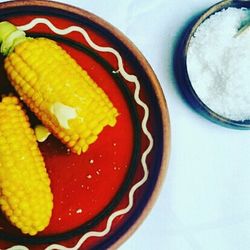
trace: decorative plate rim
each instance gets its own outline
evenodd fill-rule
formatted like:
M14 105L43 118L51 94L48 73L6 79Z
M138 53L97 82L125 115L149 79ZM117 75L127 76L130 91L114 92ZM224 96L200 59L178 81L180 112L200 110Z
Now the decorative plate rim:
M161 164L159 172L154 188L150 197L142 212L134 222L132 226L115 242L110 246L110 249L115 249L131 236L143 221L149 213L153 206L158 196L164 180L168 164L170 151L170 122L168 109L166 101L160 84L153 70L145 58L139 50L125 35L112 25L105 21L101 18L85 10L63 3L45 0L35 0L33 1L26 0L22 1L9 1L0 3L0 9L11 8L22 6L41 6L54 8L62 10L79 15L104 28L110 32L114 36L126 46L137 59L144 71L148 77L157 99L158 104L160 109L161 121L163 128L163 148ZM129 192L130 193L132 187Z

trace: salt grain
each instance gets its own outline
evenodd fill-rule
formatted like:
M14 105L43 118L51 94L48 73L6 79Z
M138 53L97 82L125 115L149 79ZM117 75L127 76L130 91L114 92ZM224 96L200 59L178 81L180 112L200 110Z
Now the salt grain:
M82 213L82 209L79 209L75 212L78 214Z
M250 12L246 9L228 8L228 9L218 12L207 19L200 25L191 40L187 54L187 66L189 78L196 93L203 102L213 111L223 116L233 120L245 120L250 119L250 29L237 36L236 35L243 22L250 19Z
M90 179L92 178L92 174L91 176L90 174L86 176L89 180Z

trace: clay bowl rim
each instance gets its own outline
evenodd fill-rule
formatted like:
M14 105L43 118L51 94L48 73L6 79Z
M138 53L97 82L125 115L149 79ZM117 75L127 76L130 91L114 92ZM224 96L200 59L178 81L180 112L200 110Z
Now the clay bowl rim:
M208 9L189 23L188 24L181 36L175 52L174 65L175 69L175 74L178 84L178 86L184 98L187 102L193 109L204 117L213 122L222 126L230 128L235 129L245 130L250 129L250 120L239 121L230 119L218 114L208 107L200 98L196 93L192 85L187 69L187 52L189 48L190 41L199 26L208 18L212 15L222 10L230 7L241 8L246 8L250 9L250 1L244 0L226 0L217 3Z

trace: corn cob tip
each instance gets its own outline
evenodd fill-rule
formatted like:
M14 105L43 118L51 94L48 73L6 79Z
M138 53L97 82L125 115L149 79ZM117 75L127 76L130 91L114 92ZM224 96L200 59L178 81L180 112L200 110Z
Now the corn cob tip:
M16 45L25 40L26 40L26 36L25 32L17 29L16 26L9 22L5 21L1 22L0 23L0 41L1 45L0 50L3 55L8 55L14 49Z

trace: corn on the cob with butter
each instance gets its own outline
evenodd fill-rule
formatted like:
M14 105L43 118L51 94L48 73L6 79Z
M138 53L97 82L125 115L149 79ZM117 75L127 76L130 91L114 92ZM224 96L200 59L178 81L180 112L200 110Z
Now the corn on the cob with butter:
M46 228L49 223L51 217L53 204L53 196L50 187L50 182L43 159L38 147L34 133L30 126L28 119L17 98L13 96L4 97L0 103L0 205L3 212L7 217L11 223L21 230L25 234L34 235Z
M22 99L42 122L48 130L58 138L74 152L80 154L88 149L89 145L97 140L98 136L106 125L115 126L118 112L104 92L63 48L59 46L56 42L46 38L26 38L24 32L16 29L13 25L7 22L0 22L0 34L1 50L6 56L4 65L9 79Z

